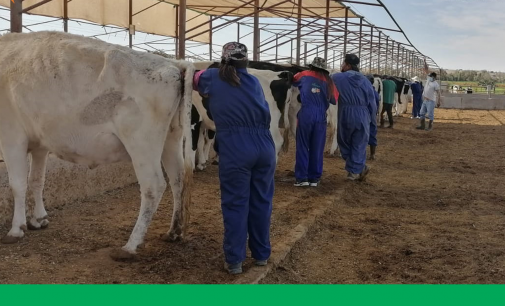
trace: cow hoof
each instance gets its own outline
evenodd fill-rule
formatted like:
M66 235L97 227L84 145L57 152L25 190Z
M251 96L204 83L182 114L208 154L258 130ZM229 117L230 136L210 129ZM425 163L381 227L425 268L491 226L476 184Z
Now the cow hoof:
M109 255L113 260L118 261L133 261L135 258L136 260L136 255L119 248L112 250Z
M33 231L38 230L44 229L48 227L49 223L48 219L47 221L47 216L44 216L46 217L36 219L32 219L28 222L27 227L28 229Z
M161 236L161 239L166 242L177 242L182 240L182 235L179 235L175 233L171 232L167 234Z
M203 171L205 169L205 165L197 165L197 168L196 166L197 171Z
M49 224L49 220L48 219L44 219L39 221L41 226L41 229L45 229L47 228Z
M18 242L24 237L16 237L7 235L3 237L0 242L3 244L13 244Z

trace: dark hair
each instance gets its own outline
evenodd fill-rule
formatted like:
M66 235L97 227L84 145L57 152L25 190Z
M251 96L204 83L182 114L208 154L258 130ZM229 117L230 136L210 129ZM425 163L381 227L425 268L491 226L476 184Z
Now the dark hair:
M327 85L327 90L328 94L327 99L330 100L334 95L335 86L332 79L331 78L328 71L323 69L322 69L312 66L311 65L310 70L315 72L326 79Z
M220 79L226 82L232 86L240 86L240 79L238 75L237 76L236 68L246 68L248 63L248 61L246 60L242 60L238 61L234 60L226 61L222 58L219 68L219 75Z
M360 61L359 57L354 54L346 54L345 57L344 62L350 65L352 70L359 72L360 71L358 67Z

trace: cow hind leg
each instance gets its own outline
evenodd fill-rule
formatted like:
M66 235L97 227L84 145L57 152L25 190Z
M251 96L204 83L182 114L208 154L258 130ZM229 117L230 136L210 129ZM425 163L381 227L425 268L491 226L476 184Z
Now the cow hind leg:
M31 155L32 158L29 179L29 187L32 192L35 204L31 217L28 223L28 229L33 230L38 230L46 228L49 224L48 216L43 203L43 192L45 179L46 165L48 150L43 149L32 150Z
M187 170L184 169L183 145L182 130L176 130L168 135L167 137L162 155L162 162L168 176L173 196L173 212L170 229L167 234L162 237L162 240L171 242L180 240L183 238L189 218L190 195L188 194L190 181L188 181Z
M18 242L20 239L24 237L24 233L27 229L26 222L26 198L28 170L27 149L28 145L28 141L22 137L19 137L16 141L10 142L3 139L2 148L4 161L6 165L9 179L9 184L13 193L14 199L14 214L11 228L7 235L1 239L1 243L6 244L10 244ZM12 137L13 140L18 137Z
M125 146L132 160L133 166L140 186L141 196L141 202L139 214L135 225L127 243L120 249L114 249L110 254L111 258L115 260L128 260L133 259L139 245L143 243L145 235L160 202L163 194L166 188L166 184L161 166L161 149L156 148L156 143L163 144L162 140L147 143L141 142L134 146L126 142Z

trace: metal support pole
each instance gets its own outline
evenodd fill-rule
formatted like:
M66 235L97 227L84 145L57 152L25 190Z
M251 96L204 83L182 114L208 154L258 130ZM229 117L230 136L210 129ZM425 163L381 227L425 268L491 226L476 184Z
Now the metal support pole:
M185 51L186 29L186 0L179 0L179 23L178 28L179 46L178 58L181 59L185 59Z
M389 45L389 38L390 37L386 36L386 45L385 62L385 74L391 74L391 71L388 71L388 61Z
M345 56L347 52L347 47L348 29L348 19L349 7L346 7L345 11L345 15L344 38L344 49L343 56Z
M10 26L11 32L16 32L21 33L22 31L22 2L21 0L17 0L12 2L10 2Z
M254 5L254 18L253 39L253 60L255 61L259 61L259 50L260 40L259 19L259 0L255 0Z
M179 54L179 16L179 12L178 5L176 5L174 6L176 10L175 11L175 39L174 37L175 43L175 57L178 58L179 58L178 54Z
M293 40L291 40L290 43L291 48L290 57L290 62L292 65L293 61Z
M129 0L129 47L132 48L133 44L132 26L133 10L133 3L132 5L133 0Z
M304 42L304 66L307 66L307 42Z
M212 61L213 55L212 51L213 49L213 24L212 20L213 16L211 15L208 17L210 18L209 29L209 57L210 61Z
M333 69L335 69L335 59L336 61L335 55L336 57L335 52L335 48L333 51L333 60L332 58L333 65Z
M68 0L64 0L63 3L63 18L64 28L64 32L68 32Z
M297 36L296 40L297 44L296 49L296 65L300 65L301 55L301 26L302 28L301 21L302 1L303 0L298 0L298 5L297 10L298 8L297 23Z
M396 68L396 72L399 76L400 74L400 67L399 69L400 61L400 43L398 43L397 52L397 57Z
M381 33L379 30L378 48L378 52L377 57L378 55L377 62L377 74L381 74L380 65L381 48Z
M237 23L237 42L240 42L240 23Z
M325 29L324 36L324 42L325 40L324 47L324 58L327 63L328 57L328 43L329 25L329 18L330 4L330 0L327 0L326 3Z
M278 60L278 34L276 34L276 41L275 56L275 61L277 64Z
M369 61L370 67L370 73L372 73L372 68L373 52L373 35L374 31L373 27L370 27L371 31L370 44L370 63Z
M359 39L359 57L361 60L362 52L362 42L363 30L362 32L363 26L363 17L360 18L360 22Z
M402 48L402 75L403 77L407 76L406 73L406 49L404 48Z

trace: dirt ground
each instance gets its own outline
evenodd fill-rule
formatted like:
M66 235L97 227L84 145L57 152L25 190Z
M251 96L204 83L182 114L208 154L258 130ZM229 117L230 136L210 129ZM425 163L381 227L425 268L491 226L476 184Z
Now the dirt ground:
M434 130L430 132L414 130L417 122L406 117L396 119L395 129L379 129L378 160L369 163L373 168L365 183L345 182L344 160L333 157L325 157L323 184L320 188L298 189L291 187L294 179L289 173L294 166L294 148L280 159L276 176L276 189L272 222L272 245L282 243L282 237L325 201L335 200L328 212L318 219L306 236L296 244L286 260L264 279L264 283L505 283L505 160L502 156L505 148L505 111L462 111L437 109ZM12 245L0 245L0 283L230 283L237 279L223 272L222 235L223 231L216 166L209 166L205 171L196 173L191 214L190 234L186 241L168 244L158 238L169 229L172 207L171 193L168 188L146 236L146 242L134 262L113 262L108 255L109 251L126 243L137 217L139 206L139 189L137 184L77 203L71 203L49 211L50 223L48 230L29 231L20 243ZM0 226L0 236L8 232L8 226ZM341 199L334 197L337 191L344 193ZM251 259L247 260L245 271L251 267Z

